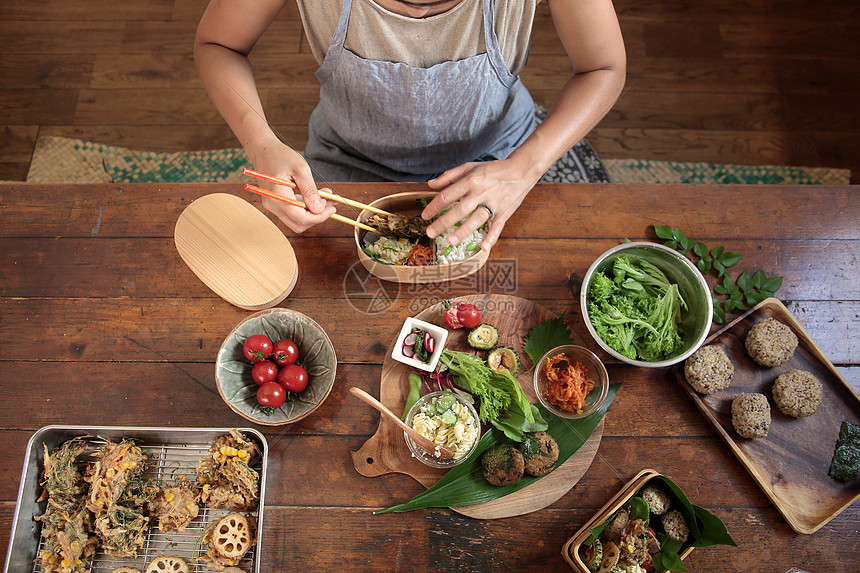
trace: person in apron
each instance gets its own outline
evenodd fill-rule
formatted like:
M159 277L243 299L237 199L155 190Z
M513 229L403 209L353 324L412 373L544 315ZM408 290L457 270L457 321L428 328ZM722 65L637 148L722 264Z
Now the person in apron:
M550 165L585 135L610 108L623 87L625 68L624 46L611 0L548 0L553 20L576 72L549 113L536 130L534 102L525 87L504 62L494 24L495 2L516 0L344 0L325 56L316 75L320 82L320 102L311 115L308 144L303 156L282 143L267 124L246 56L287 0L212 0L199 24L194 55L203 84L258 170L294 180L309 210L303 210L272 201L263 203L297 233L327 219L336 210L315 192L320 183L339 181L425 181L440 193L421 213L426 220L439 216L427 230L431 238L450 228L449 243L457 244L486 222L492 222L480 248L490 250L509 218ZM354 2L373 2L396 18L458 17L455 11L467 2L479 2L485 52L421 67L383 59L364 58L345 47Z

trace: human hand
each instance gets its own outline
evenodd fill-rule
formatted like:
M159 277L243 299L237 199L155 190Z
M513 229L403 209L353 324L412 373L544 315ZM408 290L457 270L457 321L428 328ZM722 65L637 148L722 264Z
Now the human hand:
M432 188L441 191L427 206L421 214L424 219L431 219L447 208L449 209L428 227L427 234L431 239L460 221L464 222L446 237L450 245L458 244L486 222L490 220L489 230L482 239L481 250L489 251L497 241L507 221L522 202L537 180L524 177L510 162L500 161L468 163L451 169L427 183Z
M295 181L297 187L295 191L291 188L260 180L262 186L278 194L302 200L308 208L303 209L266 197L261 198L264 208L273 213L294 232L301 233L331 217L336 210L333 203L329 203L320 197L309 166L301 155L280 142L271 148L253 154L255 170L283 179Z

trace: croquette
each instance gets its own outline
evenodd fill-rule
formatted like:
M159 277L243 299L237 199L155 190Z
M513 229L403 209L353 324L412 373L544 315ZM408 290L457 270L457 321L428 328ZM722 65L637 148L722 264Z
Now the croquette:
M491 484L497 486L511 485L520 480L524 474L525 462L522 453L511 445L500 445L489 449L481 456L481 466L484 477Z
M786 362L793 354L798 344L798 339L788 326L772 318L768 318L755 324L750 330L745 340L745 346L748 354L759 365L767 367L777 367Z
M521 446L521 452L524 458L524 469L527 474L538 477L544 476L552 471L559 456L559 448L557 442L546 432L540 431L526 434Z
M670 510L661 517L661 522L665 533L670 537L682 543L686 542L689 536L689 527L683 515L677 510Z
M655 485L648 485L641 490L640 497L648 504L650 512L656 515L662 515L669 509L670 503L670 499L668 496L662 489Z
M809 416L815 413L821 404L823 396L823 390L821 382L809 372L801 370L792 370L781 375L776 379L772 391L774 401L779 409L783 414L797 418Z
M708 395L713 394L730 386L734 372L734 366L722 347L717 345L702 346L685 361L684 371L686 380L697 393Z
M758 393L742 393L735 397L731 404L732 423L737 433L741 436L747 438L763 438L767 435L771 419L770 406L765 395Z

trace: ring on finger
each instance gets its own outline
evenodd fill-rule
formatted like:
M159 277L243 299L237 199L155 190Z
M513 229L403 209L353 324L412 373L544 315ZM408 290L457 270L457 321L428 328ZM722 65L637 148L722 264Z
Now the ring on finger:
M492 221L492 218L493 220L495 214L493 208L486 203L482 202L483 203L479 203L478 207L486 210L488 215L488 221Z

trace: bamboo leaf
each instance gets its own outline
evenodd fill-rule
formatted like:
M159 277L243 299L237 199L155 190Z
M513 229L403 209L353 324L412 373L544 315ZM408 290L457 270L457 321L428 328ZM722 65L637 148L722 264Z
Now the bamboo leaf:
M481 471L480 458L485 451L497 445L510 443L503 433L495 428L491 428L482 436L476 449L468 459L452 469L432 487L407 502L373 512L376 514L408 511L431 507L452 507L470 505L494 500L519 490L541 478L526 476L513 485L497 487L487 483ZM558 465L562 464L582 446L591 435L610 406L621 384L610 385L608 396L598 411L584 418L573 420L562 419L552 414L541 405L536 405L548 425L547 431L559 444L559 456Z

